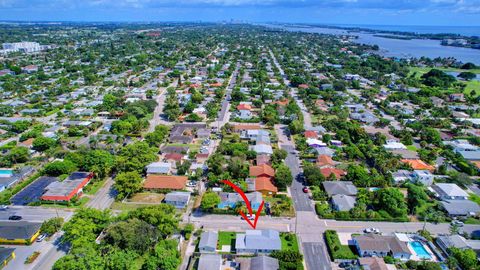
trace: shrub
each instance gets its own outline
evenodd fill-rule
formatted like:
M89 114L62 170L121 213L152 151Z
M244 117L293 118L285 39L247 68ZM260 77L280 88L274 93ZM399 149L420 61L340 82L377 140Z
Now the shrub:
M352 260L357 258L358 256L353 253L349 246L345 246L341 244L336 231L330 230L326 230L324 236L325 234L325 239L332 259L347 259Z

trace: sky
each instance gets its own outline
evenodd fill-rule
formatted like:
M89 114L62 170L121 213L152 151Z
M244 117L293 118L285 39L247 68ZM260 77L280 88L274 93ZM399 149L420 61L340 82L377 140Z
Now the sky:
M0 0L0 20L31 21L210 21L239 20L253 22L274 22L337 24L398 25L429 25L452 26L480 26L480 0Z

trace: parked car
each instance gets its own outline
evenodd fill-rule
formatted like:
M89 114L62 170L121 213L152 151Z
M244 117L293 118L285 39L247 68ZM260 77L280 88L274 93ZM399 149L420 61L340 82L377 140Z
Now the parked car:
M463 227L464 225L465 224L461 221L457 220L452 220L451 223L451 225L455 225L459 227Z
M48 235L44 234L42 234L35 240L38 242L39 242L43 241L46 237Z
M10 220L21 220L22 218L22 217L17 215L13 215L8 218Z
M364 233L372 233L379 234L380 232L380 230L376 228L366 228L365 230L364 228Z
M254 220L255 218L255 216L249 214L245 216L248 218L246 219L250 220ZM241 219L244 220L244 218L245 217L241 216Z
M0 205L0 210L4 210L3 211L8 209L8 206L6 205Z
M301 190L305 193L308 193L309 191L308 187L305 187Z

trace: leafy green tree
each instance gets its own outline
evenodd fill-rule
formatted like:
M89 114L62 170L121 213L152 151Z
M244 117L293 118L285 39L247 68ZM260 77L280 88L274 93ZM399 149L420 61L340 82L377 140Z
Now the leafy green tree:
M292 183L293 179L293 177L290 170L286 165L280 164L277 168L275 174L275 183L278 188L282 190L284 190Z
M74 163L68 160L60 161L57 160L47 164L44 168L44 173L50 176L58 176L66 174L69 174L77 170L77 168Z
M304 127L302 122L299 120L293 120L288 126L289 129L292 134L298 134L304 131Z
M221 201L221 199L219 195L213 192L207 192L203 195L201 203L201 208L204 210L211 210L217 207L217 206Z
M13 147L3 158L4 160L11 164L23 163L27 161L28 161L30 155L28 149L25 147Z
M40 151L45 151L57 145L57 141L54 139L41 136L42 137L39 137L35 138L32 144L32 148L35 150Z
M304 174L306 181L308 185L318 186L322 185L320 184L325 181L325 178L318 167L317 167L313 164L307 163L304 167Z
M384 188L375 192L375 202L374 202L376 209L383 210L387 213L394 217L405 217L407 213L407 205L405 202L403 195L399 189L395 188Z
M138 172L137 171L134 171L130 172L122 172L118 174L115 178L114 188L115 188L118 193L118 198L124 198L127 196L131 196L136 193L142 190L142 178Z
M280 149L275 149L273 152L271 159L272 163L272 164L277 165L282 163L287 157L288 153L286 150Z
M156 125L154 131L145 135L145 141L151 146L158 147L164 142L167 137L169 130L167 126L161 125Z
M106 229L105 236L103 240L106 243L124 250L133 250L140 253L144 253L146 251L155 244L159 236L157 231L155 227L147 223L147 222L136 219L128 219L130 220L123 221L113 224Z
M115 159L113 155L107 151L103 150L94 150L87 152L84 158L83 168L88 171L94 172L96 176L102 179L109 175L113 169L115 165Z
M471 72L462 72L457 76L464 79L468 81L476 78L477 75L475 73Z
M459 266L463 269L479 269L480 265L477 259L477 256L474 250L470 249L465 249L451 248L450 247L449 252L457 261Z
M144 221L154 226L156 226L162 238L168 237L175 232L178 228L178 220L176 217L176 211L174 207L170 205L166 204L162 204L158 205L152 206L147 207L139 208L128 213L128 218L136 218Z
M123 172L137 171L138 173L142 173L147 165L157 160L157 154L158 150L154 148L149 146L148 142L136 142L123 147L120 151L117 156L116 162L118 171Z
M63 225L64 220L60 217L56 217L47 220L43 222L40 231L43 233L50 235L52 235L61 229Z
M176 248L177 244L174 240L166 240L161 242L156 245L154 251L151 255L147 257L143 266L142 265L142 270L156 270L160 269L165 270L176 270L181 263L180 256Z
M116 248L111 250L106 254L104 259L105 263L104 268L110 270L131 270L135 269L133 262L139 257L138 253L134 250L121 250Z

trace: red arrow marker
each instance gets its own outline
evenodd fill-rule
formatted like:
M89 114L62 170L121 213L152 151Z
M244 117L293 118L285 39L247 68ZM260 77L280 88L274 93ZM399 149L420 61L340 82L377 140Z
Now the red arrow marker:
M228 180L223 180L222 182L230 186L242 197L245 202L250 215L251 216L253 215L253 211L250 203L244 192L237 186ZM244 211L239 211L239 213L247 222L254 230L256 228L257 222L263 208L264 202L265 201L262 201L255 215L255 218L253 224L243 212Z

